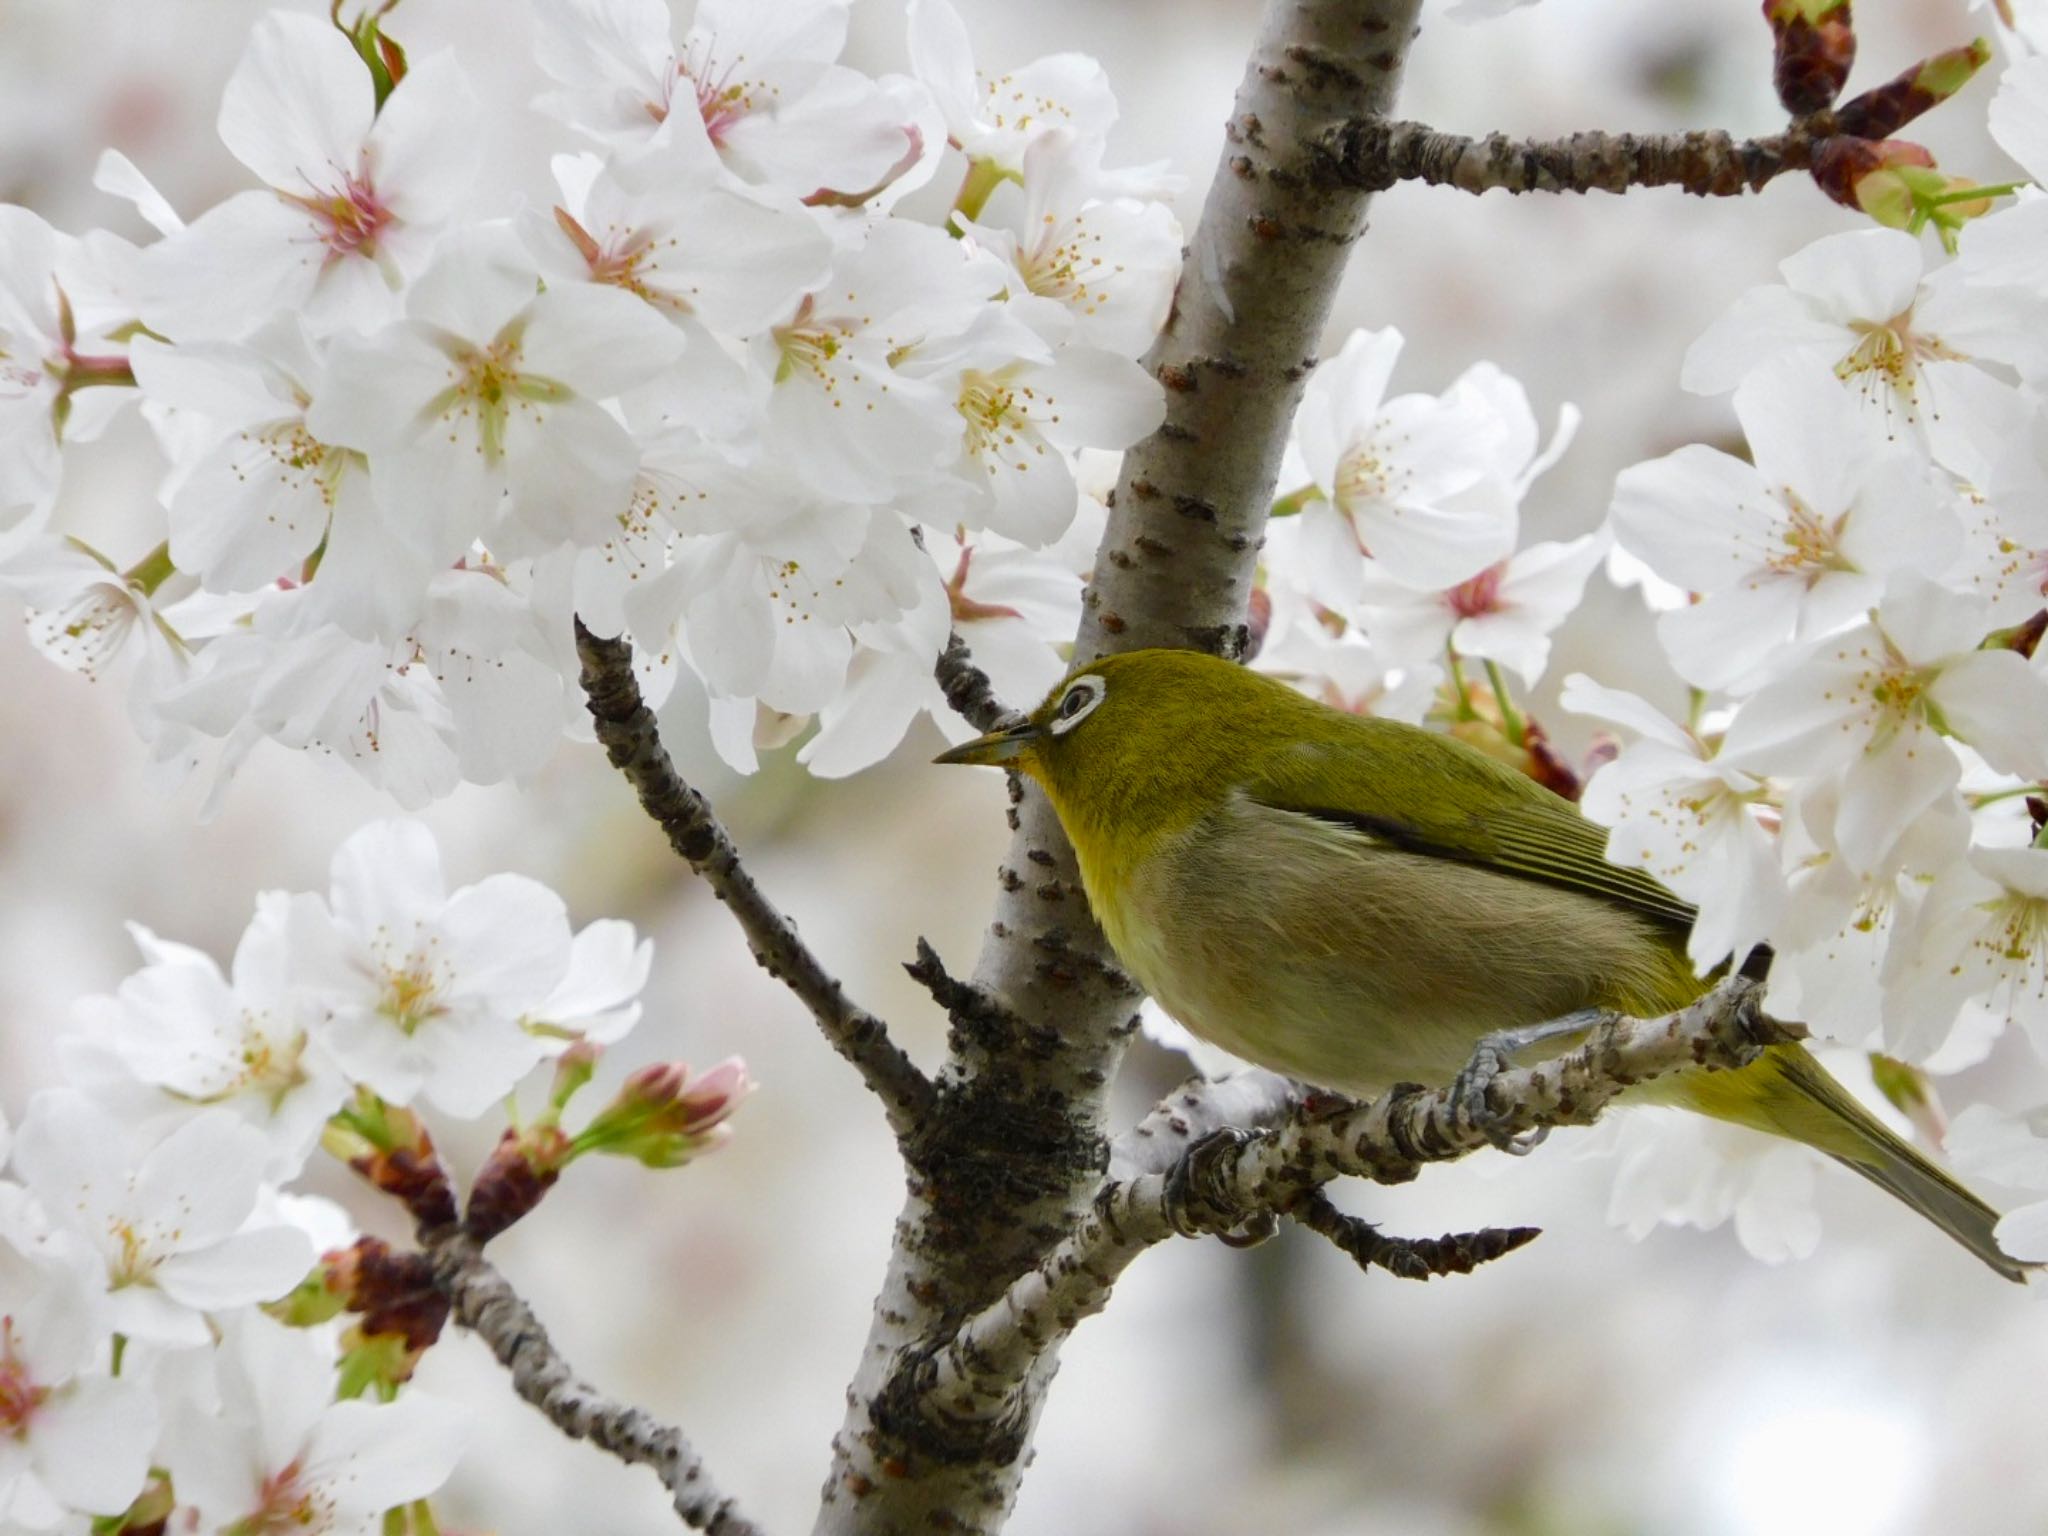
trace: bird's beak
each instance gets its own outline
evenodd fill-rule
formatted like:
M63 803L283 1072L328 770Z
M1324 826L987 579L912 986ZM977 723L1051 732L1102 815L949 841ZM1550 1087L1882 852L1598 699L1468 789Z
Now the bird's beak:
M1027 721L1016 726L968 741L937 756L934 763L1001 766L1013 762L1040 734L1039 727Z

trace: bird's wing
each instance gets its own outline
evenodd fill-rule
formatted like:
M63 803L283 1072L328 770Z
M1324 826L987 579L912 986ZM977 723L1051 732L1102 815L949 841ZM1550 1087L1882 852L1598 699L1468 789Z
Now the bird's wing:
M1244 789L1249 798L1264 805L1351 826L1393 847L1478 865L1603 897L1680 930L1691 928L1696 910L1645 873L1613 865L1605 859L1606 829L1583 818L1570 803L1495 760L1443 734L1383 719L1356 718L1337 741L1292 743L1258 762Z

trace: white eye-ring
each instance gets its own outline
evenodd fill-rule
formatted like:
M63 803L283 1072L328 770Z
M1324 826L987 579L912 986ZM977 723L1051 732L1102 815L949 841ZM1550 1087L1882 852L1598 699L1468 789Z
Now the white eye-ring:
M1068 685L1057 704L1050 722L1051 733L1061 735L1072 729L1098 706L1106 694L1106 686L1099 676L1091 674L1076 679Z

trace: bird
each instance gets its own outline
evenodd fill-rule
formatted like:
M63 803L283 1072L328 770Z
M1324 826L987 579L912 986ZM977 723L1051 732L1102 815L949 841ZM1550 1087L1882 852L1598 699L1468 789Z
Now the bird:
M1407 723L1333 709L1275 678L1203 652L1154 648L1098 658L1077 666L1026 719L941 753L938 763L996 765L1025 774L1042 788L1074 848L1088 902L1122 965L1180 1024L1241 1058L1318 1088L1369 1098L1403 1082L1465 1083L1489 1045L1502 1055L1579 1032L1606 1013L1655 1018L1695 1002L1720 979L1698 976L1685 951L1695 909L1648 874L1606 861L1606 831L1558 794L1462 741ZM1898 1198L2007 1279L2024 1282L2034 1267L2005 1255L1992 1234L2000 1214L1867 1111L1800 1043L1772 1044L1742 1070L1691 1069L1630 1087L1622 1101L1670 1104L1815 1147Z

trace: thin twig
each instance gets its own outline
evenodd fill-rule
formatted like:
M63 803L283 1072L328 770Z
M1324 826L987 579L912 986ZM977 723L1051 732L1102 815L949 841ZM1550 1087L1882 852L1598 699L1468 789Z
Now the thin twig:
M1406 1182L1431 1162L1454 1160L1511 1136L1550 1126L1591 1123L1624 1089L1671 1072L1694 1068L1733 1070L1751 1063L1765 1045L1797 1038L1800 1032L1756 1011L1756 983L1737 977L1682 1011L1649 1021L1612 1016L1580 1048L1538 1066L1506 1072L1490 1082L1483 1105L1450 1089L1395 1088L1368 1104L1308 1102L1276 1129L1254 1132L1227 1127L1198 1142L1169 1170L1104 1184L1089 1214L1033 1270L1017 1279L997 1301L965 1320L947 1342L915 1363L926 1411L940 1422L994 1418L1005 1413L1037 1356L1106 1304L1117 1277L1140 1252L1170 1237L1230 1233L1265 1214L1285 1211L1335 1176L1360 1176L1379 1183Z
M1781 173L1809 169L1821 145L1833 134L1830 122L1805 119L1776 136L1740 141L1718 130L1650 136L1583 131L1558 140L1515 139L1497 132L1478 139L1439 131L1421 123L1364 118L1343 125L1326 138L1327 173L1335 185L1376 192L1408 179L1473 192L1623 192L1633 187L1676 186L1696 196L1732 196L1758 190Z
M1402 1279L1425 1280L1445 1274L1465 1274L1528 1244L1541 1234L1533 1227L1489 1228L1432 1239L1403 1239L1385 1235L1373 1224L1339 1210L1319 1187L1303 1195L1284 1213L1303 1227L1324 1237L1364 1269L1380 1268Z
M949 634L948 640L936 663L935 675L949 706L978 730L988 732L1003 730L1023 722L1026 717L996 696L989 678L974 662L970 649L961 635L955 630Z
M678 1428L658 1422L644 1410L612 1400L576 1375L525 1302L459 1227L443 1227L421 1235L439 1287L448 1296L457 1319L483 1340L510 1374L515 1391L571 1438L588 1440L626 1463L651 1466L670 1492L677 1515L689 1526L713 1536L761 1536L760 1528L740 1513L733 1499L720 1493L705 1471L701 1458Z
M643 703L633 674L630 642L593 636L579 621L576 632L583 684L598 739L676 851L701 875L738 922L758 963L807 1006L831 1045L853 1064L880 1099L899 1140L914 1133L935 1098L932 1083L890 1038L881 1019L847 999L842 987L801 939L793 922L768 899L742 865L735 845L705 797L679 777L660 741L655 718Z

